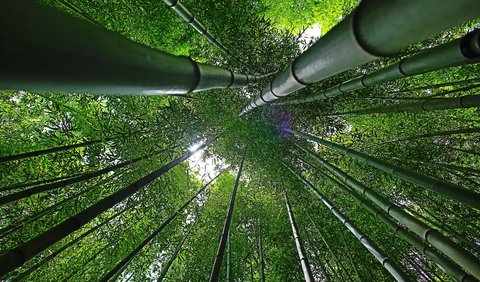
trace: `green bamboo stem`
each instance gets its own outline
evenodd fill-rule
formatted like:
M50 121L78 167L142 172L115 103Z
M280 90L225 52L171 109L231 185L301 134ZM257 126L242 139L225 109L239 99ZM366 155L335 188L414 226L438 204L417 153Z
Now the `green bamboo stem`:
M331 87L316 94L284 102L280 105L301 104L335 97L340 95L403 78L422 74L449 67L471 64L480 62L480 30L475 30L461 38L438 46L403 59L396 63L381 69L350 80Z
M64 0L57 0L58 4L59 3L68 10L69 10L82 19L89 22L90 23L99 27L103 28L105 28L101 25L91 17L88 15L84 13L76 6L75 5Z
M89 257L87 259L83 265L83 266L81 269L80 267L76 269L71 273L64 279L63 278L63 282L70 281L73 276L74 278L76 274L82 270L86 268L87 265L93 261L107 248L112 247L112 245L107 243L108 244L106 244Z
M15 248L5 253L0 256L0 277L21 266L27 261L57 242L74 232L89 222L96 217L124 200L149 184L153 182L158 178L187 159L197 151L205 148L208 144L204 144L195 151L191 152L189 151L169 163L145 176L122 189L99 201L82 211L35 237L21 244Z
M263 242L262 237L261 226L259 222L258 233L258 250L260 261L259 268L260 282L265 282L265 275L264 273L265 267L264 253Z
M442 83L423 86L413 88L409 88L395 91L392 93L404 93L420 91L425 90L429 90L438 89L440 88L467 84L480 82L480 78L474 78L472 79L461 80Z
M350 222L340 210L321 193L318 190L313 184L304 178L299 174L290 168L289 166L285 165L289 171L293 174L304 184L306 188L316 196L353 235L357 238L360 242L382 265L397 281L410 281L410 280L403 270L398 267L384 252L361 231L352 223Z
M1 197L0 198L0 205L4 205L8 203L16 201L41 193L65 187L71 185L89 180L98 177L127 166L133 165L143 160L148 159L152 157L160 154L166 151L174 149L180 145L171 147L146 155L130 160L111 166L102 169L97 171L85 173L80 175L76 177L69 178L65 180L60 181L46 184L26 189Z
M0 163L13 161L20 160L28 158L36 157L48 154L66 151L77 148L85 147L93 145L100 143L107 142L112 140L115 138L108 138L110 139L100 140L88 141L75 144L56 147L42 150L35 151L24 153L8 156L0 157Z
M452 130L441 131L433 132L422 134L414 135L406 137L389 140L380 143L368 145L369 146L364 146L361 148L370 148L370 147L382 145L391 143L395 143L420 139L432 137L447 136L461 134L465 134L480 133L480 127L474 127L470 128L467 128Z
M315 281L311 267L307 257L306 252L302 240L298 231L298 228L292 210L286 191L284 194L284 198L289 220L292 230L293 236L300 262L304 277L306 282L313 282Z
M235 202L237 191L239 184L245 158L245 153L242 158L233 189L225 218L221 236L214 263L212 269L209 280L211 282L218 282L222 263L227 241L231 223L232 219Z
M192 27L202 36L221 51L238 63L248 69L250 68L231 52L210 33L203 24L201 24L195 16L178 0L162 0L168 6L184 20L188 24Z
M440 266L441 269L456 281L462 282L463 281L476 281L473 277L464 272L460 267L453 263L441 254L422 241L419 237L412 234L405 228L399 225L385 213L366 200L361 197L356 193L332 177L324 173L319 171L322 176L327 179L337 187L348 194L370 213L379 219L393 231L398 236L410 244L433 261Z
M19 222L14 223L7 226L1 229L0 230L0 239L6 238L9 234L38 219L48 214L52 213L62 207L68 202L81 196L94 189L100 185L102 185L107 182L118 176L117 174L114 174L97 183L86 189L67 198L44 209L38 212Z
M1 192L20 189L33 186L45 184L67 179L81 175L82 174L73 174L75 175L70 175L48 179L41 180L32 182L24 182L18 183L0 188L0 192Z
M306 244L308 250L314 255L314 259L312 259L318 263L316 264L319 268L325 281L328 282L330 280L327 274L326 268L323 266L325 265L331 269L332 269L331 266L326 258L324 259L325 263L320 259L319 258L321 252L320 251L316 245L308 235L309 235L306 229L305 230L305 226L301 226L303 233L304 234L302 238L303 238ZM340 281L345 281L342 276Z
M167 273L173 263L176 259L184 244L188 238L190 234L193 229L195 223L190 226L188 230L177 245L174 252L164 266L156 282L160 282L164 280Z
M369 114L401 113L404 112L425 112L441 110L460 109L480 107L480 95L467 95L462 97L442 98L429 99L419 102L415 102L402 104L398 104L386 106L382 106L365 109L326 115L330 117L339 116L364 115Z
M227 251L227 256L226 273L226 280L227 282L231 282L232 281L231 278L231 243L230 236L231 238L231 234L229 231L227 239L227 247L226 245Z
M321 165L325 169L337 177L347 186L370 200L383 211L402 224L409 230L422 238L426 242L430 244L475 277L480 280L480 268L478 268L480 261L473 255L465 250L453 241L443 235L437 230L433 228L406 212L400 207L365 185L352 177L337 167L332 165L314 153L299 146L299 148L305 152Z
M73 240L67 243L46 257L41 261L20 274L20 275L16 277L13 281L20 281L24 279L27 279L30 274L56 257L61 253L70 247L79 242L84 238L101 228L107 224L115 218L121 215L127 211L133 208L133 206L130 206L115 214L111 216L99 224L93 227L79 236Z
M344 233L341 236L345 247L347 251L347 256L351 264L353 269L359 280L360 281L362 281L361 277L354 261L351 253L350 248L348 248Z
M345 155L349 156L394 176L425 188L447 197L455 201L459 202L477 209L480 209L480 194L477 193L444 181L439 180L425 175L396 166L374 157L354 150L328 141L324 140L312 135L304 133L291 129L283 129L286 131L325 146Z
M99 281L105 282L109 281L113 277L118 274L120 274L123 269L125 269L134 257L162 231L166 227L173 221L175 220L177 216L183 212L188 206L191 202L198 198L201 193L206 190L208 186L216 180L223 172L222 171L213 178L202 187L189 199L168 218L159 226L146 238L129 253L128 255L115 265L115 267L106 273Z
M0 59L3 63L0 67L0 88L12 90L77 92L87 92L101 94L183 94L217 88L242 87L257 82L267 76L259 75L238 74L224 68L195 62L189 58L174 56L133 42L115 33L99 27L49 7L43 6L31 0L6 0L1 3L0 16L0 26L9 26L9 28L0 30L0 36L5 44L0 45ZM17 18L25 18L20 23Z
M338 257L334 252L330 245L326 240L321 231L317 226L315 222L311 217L309 212L306 213L312 225L315 229L317 233L325 245L332 256L335 262L343 271L347 276L349 281L353 281L350 275L341 261ZM358 277L358 281L362 281L361 276L357 273L356 273ZM355 272L357 272L356 267L355 268Z
M439 1L435 0L413 1L406 2L399 0L388 1L374 0L365 0L360 3L356 10L344 19L311 47L299 56L282 72L276 76L262 92L259 97L254 99L239 115L242 115L257 107L286 96L300 89L344 71L382 57L393 56L409 45L448 28L478 17L479 2L475 0L450 1L446 0ZM468 54L473 53L469 49Z

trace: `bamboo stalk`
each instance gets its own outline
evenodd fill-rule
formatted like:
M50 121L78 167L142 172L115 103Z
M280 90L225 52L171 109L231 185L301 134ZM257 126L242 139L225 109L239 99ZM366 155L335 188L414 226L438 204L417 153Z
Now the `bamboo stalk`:
M299 146L298 147L310 156L325 169L337 177L347 186L370 200L383 211L402 224L409 230L419 236L424 240L440 251L475 277L480 280L480 268L478 268L480 261L473 255L465 250L453 241L442 234L437 230L433 228L406 212L400 207L365 185L352 177L337 167L332 165L312 152Z
M403 270L400 269L384 252L361 231L352 223L350 222L340 210L321 193L318 190L313 184L304 178L299 174L291 169L289 166L285 165L289 171L293 174L304 184L306 188L314 194L334 215L365 247L382 265L397 281L410 281L410 280Z
M442 110L480 107L480 95L467 95L461 97L443 98L427 99L423 101L417 102L390 105L386 106L381 106L359 110L340 113L325 115L330 117L335 116L348 116L355 115L378 114L392 113L413 112L424 112Z
M342 262L334 252L330 245L326 240L321 231L317 226L315 222L310 215L308 211L306 213L312 225L315 229L323 242L332 256L335 263L336 264L341 268L348 278L348 280L353 282L352 278L350 274L346 269ZM362 279L358 272L356 273L359 280L357 281L362 281ZM355 272L357 272L355 265L354 268ZM343 276L340 274L342 278L343 281Z
M374 60L379 57L387 57L392 56L411 44L426 38L445 29L478 17L479 1L475 0L461 0L457 1L441 0L406 1L396 0L389 1L373 0L363 0L356 9L310 48L299 56L282 72L276 76L262 92L259 97L254 99L239 115L242 115L257 107L286 96L298 90L351 68Z
M313 282L315 281L308 258L307 258L304 246L299 234L298 229L287 194L285 191L284 198L289 219L297 251L301 265L304 276L305 282Z
M260 267L259 271L260 277L260 282L265 282L265 275L264 273L265 267L264 253L263 242L262 237L261 226L259 222L258 231L258 250L260 261Z
M102 213L116 205L146 186L179 164L186 160L197 151L202 149L208 145L206 143L193 152L189 151L162 167L152 172L124 188L97 202L89 207L39 235L21 244L15 248L8 251L0 256L0 277L21 266L36 255L80 228Z
M480 133L480 127L473 127L469 128L465 128L461 129L451 130L432 132L410 136L384 141L380 143L374 144L372 144L368 146L364 146L361 148L368 148L381 145L400 142L432 137L445 136L461 134L465 134Z
M12 281L20 281L24 279L27 279L30 274L56 257L61 253L70 247L79 242L86 237L110 222L113 219L121 215L125 212L133 208L133 206L130 206L115 214L111 216L99 224L93 227L79 236L73 240L67 243L57 250L52 253L46 257L41 261L28 269L24 272L23 272L18 276Z
M480 49L479 45L480 37L480 29L469 33L463 37L447 43L438 46L403 59L398 62L378 70L336 85L313 95L309 95L304 97L280 103L280 105L301 104L335 97L340 95L403 78L422 74L450 67L476 63L480 62Z
M20 191L1 197L0 198L0 205L2 205L22 199L29 197L36 194L48 191L65 187L74 184L89 180L93 178L101 176L113 171L120 169L127 166L135 164L141 161L152 157L162 153L166 151L174 149L180 145L171 147L146 155L130 160L111 166L102 169L97 171L85 173L80 175L76 177L69 178L65 180L60 181L37 186Z
M210 276L209 281L211 282L215 282L219 281L219 277L222 263L228 236L232 219L236 196L237 191L239 184L245 158L245 153L242 158L233 189L228 207L220 240L215 259Z
M157 282L162 282L165 277L168 271L173 263L177 257L184 244L188 238L190 234L193 229L195 223L190 226L188 230L177 245L174 252L169 259L163 268L157 280Z
M199 34L225 54L241 65L249 69L247 65L231 52L221 43L206 29L204 25L200 23L196 17L178 0L163 0L163 2L182 18L185 22L195 29Z
M30 152L24 153L8 156L0 157L0 163L7 162L40 156L48 154L60 152L69 150L77 148L90 146L96 144L113 140L115 138L108 138L110 139L100 140L88 141L80 143L75 144L56 147L47 149Z
M439 180L425 175L396 166L374 157L340 145L319 138L315 136L297 131L293 129L284 129L284 131L291 133L333 149L340 153L347 155L366 164L374 167L396 177L420 186L447 197L453 200L477 209L480 209L480 194L477 193L444 181Z
M324 173L319 171L322 176L327 179L337 187L351 196L358 203L370 213L379 219L393 231L398 236L409 243L423 254L430 258L434 262L439 265L441 269L456 281L462 282L463 281L476 281L473 277L464 272L461 268L449 260L440 253L423 242L421 239L409 232L403 227L399 225L391 219L383 212L338 181Z
M121 272L141 250L149 243L167 226L173 221L175 220L177 216L187 208L190 203L194 200L212 183L224 172L222 171L213 178L202 187L188 200L179 208L168 218L159 226L146 238L138 245L123 259L115 265L115 267L105 274L99 281L105 282L109 281L113 277Z
M195 62L189 58L174 56L133 42L115 33L99 27L49 7L43 6L31 0L6 0L1 3L0 16L0 26L8 26L9 28L0 30L0 36L5 44L0 45L0 89L39 91L84 92L103 94L183 94L217 88L242 87L257 82L266 77L262 75L238 74L224 68ZM17 20L24 17L22 21Z

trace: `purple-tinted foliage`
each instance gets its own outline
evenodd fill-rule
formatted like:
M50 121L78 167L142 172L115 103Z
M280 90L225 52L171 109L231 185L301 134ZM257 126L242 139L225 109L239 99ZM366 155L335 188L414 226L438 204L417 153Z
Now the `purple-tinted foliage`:
M290 132L286 131L286 129L290 129L292 125L293 121L293 117L291 113L288 111L286 107L281 106L278 106L274 107L269 107L267 114L268 117L272 124L276 126L280 129L280 135L283 137L288 137L292 135Z

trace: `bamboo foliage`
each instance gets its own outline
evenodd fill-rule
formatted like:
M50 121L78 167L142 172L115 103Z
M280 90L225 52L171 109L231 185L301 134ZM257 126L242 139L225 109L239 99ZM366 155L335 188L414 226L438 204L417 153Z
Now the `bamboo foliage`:
M375 107L371 108L347 112L341 113L337 113L326 115L329 116L347 116L354 115L377 114L393 113L412 112L424 112L442 110L467 108L480 107L480 95L466 95L466 96L447 98L443 98L427 99L423 101L419 102L406 103Z
M450 1L444 0L440 1L432 0L406 2L399 0L391 1L363 0L354 12L353 12L306 51L299 56L282 72L276 76L262 92L258 98L254 98L240 114L242 115L257 107L286 96L302 88L351 68L374 60L379 57L385 57L392 56L411 44L450 27L478 17L479 2L475 0ZM436 11L428 16L410 16L419 14L425 11ZM405 15L410 15L409 20L405 20Z
M208 144L203 144L194 151L189 151L160 168L150 173L144 177L132 183L126 187L97 202L89 207L46 231L0 256L0 277L21 266L27 261L54 244L80 228L102 213L119 203L154 181L161 176L176 166L189 158L193 153L206 147Z
M104 282L109 281L113 277L118 274L120 274L120 271L125 268L134 257L149 243L167 226L182 212L186 209L191 202L197 198L200 194L206 190L208 186L212 183L221 175L223 170L208 182L201 188L188 200L158 227L123 259L117 263L115 267L103 276L100 280Z
M310 156L325 169L340 179L342 183L351 188L358 193L364 196L370 200L383 211L402 224L409 230L419 236L423 239L463 268L477 279L480 279L480 270L478 266L480 262L475 256L467 251L435 229L405 211L400 207L365 185L352 177L337 167L332 165L314 153L302 147L298 146L301 150L305 152Z
M284 198L289 219L297 251L301 265L304 276L305 282L313 282L315 281L306 253L301 237L300 237L298 229L287 194L285 191Z
M325 146L356 159L399 178L418 185L447 197L453 200L467 205L480 210L480 194L457 186L453 184L430 177L416 172L401 168L379 159L340 145L324 140L309 134L299 132L299 131L291 129L284 129L286 131Z
M195 62L189 58L170 55L133 42L115 33L29 0L7 0L2 2L0 13L0 26L9 26L9 28L0 30L0 35L5 43L0 46L0 59L4 62L0 67L0 88L12 90L77 92L87 92L101 94L183 94L217 88L241 87L258 82L267 76L259 75L238 74L221 67ZM26 19L20 23L17 19L21 17Z
M456 281L477 281L473 277L463 271L460 267L453 263L439 252L423 242L421 239L411 233L405 228L399 225L379 209L366 200L362 198L356 193L332 177L320 171L318 171L321 175L332 183L337 187L348 194L370 213L379 219L393 231L397 235L401 238L406 241L437 264L438 264L443 271Z
M352 223L350 222L340 210L322 194L318 190L315 186L299 174L290 168L289 166L285 165L289 171L297 177L307 188L307 190L311 191L314 195L322 201L322 202L334 215L365 247L382 265L397 281L410 281L404 271L397 266L384 252L361 231Z
M231 220L232 222L233 213L237 191L239 184L245 158L245 153L241 161L240 165L235 182L232 192L229 204L227 210L220 240L215 259L210 276L209 281L211 282L215 282L219 281L219 277L222 263L227 242L230 230Z
M351 92L403 78L417 75L450 67L476 63L480 62L480 49L479 45L480 39L480 30L475 30L461 38L433 48L403 59L396 63L375 71L339 84L331 87L319 93L301 98L275 104L276 105L281 105L300 104L307 103L334 97Z

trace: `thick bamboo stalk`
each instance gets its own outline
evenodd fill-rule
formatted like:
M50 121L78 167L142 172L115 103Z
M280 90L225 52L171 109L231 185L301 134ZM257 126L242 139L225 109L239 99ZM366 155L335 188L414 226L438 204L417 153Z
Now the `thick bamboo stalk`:
M198 197L209 185L215 181L217 177L221 175L224 172L222 171L213 178L202 187L188 200L179 208L168 218L159 226L146 238L129 253L128 255L115 265L116 266L112 269L101 278L100 281L105 282L109 281L113 277L126 267L137 254L149 243L167 226L181 213L186 209L188 205Z
M242 158L233 189L225 218L222 232L214 263L212 269L209 280L211 282L215 282L219 281L219 277L225 250L231 223L232 219L235 202L237 191L239 184L245 158L245 153Z
M339 84L319 92L319 93L288 101L279 104L283 105L296 104L301 104L330 98L351 92L403 78L422 74L450 67L476 63L480 62L480 30L476 30L458 39L403 59L398 62L378 70Z
M157 280L157 282L162 282L165 277L168 271L173 263L177 257L183 246L186 241L191 233L195 224L195 223L190 226L188 230L177 245L174 252L171 256L167 262L163 267L161 272Z
M315 282L315 281L311 267L307 257L305 249L303 245L302 239L300 237L296 223L288 197L286 191L284 194L284 198L289 219L297 251L301 265L304 276L305 282Z
M2 205L35 195L36 194L48 191L65 187L74 184L89 180L130 165L132 165L156 155L160 154L166 151L174 149L180 145L178 145L169 148L130 160L111 166L102 169L94 172L90 172L79 175L79 176L56 182L46 184L19 191L2 197L0 197L0 205Z
M176 13L188 24L195 29L198 33L215 46L221 51L230 57L235 61L248 69L250 68L231 52L221 43L206 29L204 25L200 23L196 17L178 0L162 0L168 6Z
M401 104L397 104L386 106L381 106L365 109L359 110L340 113L336 113L327 115L328 116L347 116L354 115L377 114L393 113L412 112L424 112L440 110L457 109L477 107L480 107L480 95L467 95L461 97L443 98L427 99L423 101Z
M365 247L382 265L397 281L410 281L410 280L403 270L398 267L394 261L393 261L373 242L367 236L345 217L345 215L331 202L321 193L318 190L314 185L304 178L299 174L286 165L287 169L289 169L307 188L307 190L311 191L314 195L322 201L322 202L334 215Z
M393 165L377 158L331 142L324 140L312 135L304 133L291 129L283 129L286 131L330 148L356 159L366 164L374 167L394 176L438 193L451 199L480 210L480 194L463 188L447 182L436 179L431 177Z
M446 237L437 230L433 228L406 212L400 207L365 185L352 177L340 169L321 158L316 154L299 146L298 147L318 162L325 169L340 179L346 185L370 200L383 211L402 224L409 230L422 238L426 242L430 244L475 277L476 279L480 279L480 268L477 267L480 265L480 260L454 242L450 239Z
M285 96L314 83L354 67L374 60L379 57L392 56L411 44L421 40L450 27L478 17L480 2L476 0L461 0L457 1L443 0L404 1L400 0L385 1L379 0L363 0L355 11L354 11L310 48L299 56L282 72L276 76L262 92L259 98L255 98L239 115L246 113L257 107Z
M102 213L116 205L146 186L179 164L186 160L197 151L202 149L208 145L204 144L195 151L191 152L189 151L162 167L150 173L144 177L136 181L124 188L97 202L91 206L35 237L0 256L0 277L21 266L36 255L80 228Z
M46 257L41 261L28 269L24 272L23 272L18 276L12 281L20 281L27 278L30 274L56 257L61 253L70 247L79 242L84 238L91 234L102 227L107 224L113 219L121 215L125 212L134 207L130 206L115 214L111 216L99 224L90 229L79 236L73 240L67 243L57 250L52 253Z
M362 198L356 193L332 177L324 173L319 171L322 176L327 179L337 187L348 194L370 213L379 219L393 231L398 236L410 244L422 253L428 257L434 262L439 265L441 269L453 279L460 282L465 281L477 281L473 277L466 273L458 266L445 257L435 249L424 243L419 237L412 234L405 228L398 224L378 208L373 205L365 199Z
M33 151L34 152L23 153L15 155L0 157L0 163L13 161L16 160L22 160L22 159L35 157L53 153L65 151L77 148L84 147L104 142L107 142L112 140L115 138L108 138L110 139L102 140L97 140L84 142L70 145L56 147L43 150Z
M0 30L0 36L3 42L0 46L0 88L13 90L83 92L102 94L182 94L216 88L241 87L254 83L265 76L238 74L224 68L195 62L189 58L175 56L155 50L129 40L115 33L91 24L49 7L43 6L32 0L5 0L0 3L0 25L9 27ZM18 22L18 18L25 19Z

